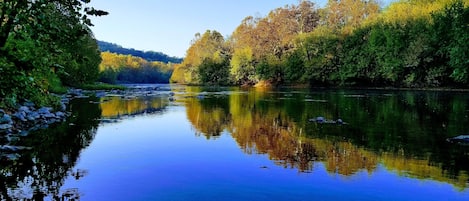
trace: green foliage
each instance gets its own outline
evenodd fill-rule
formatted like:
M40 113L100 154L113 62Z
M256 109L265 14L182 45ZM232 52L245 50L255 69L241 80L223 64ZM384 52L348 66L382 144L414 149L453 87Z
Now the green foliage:
M88 17L90 15L104 15L108 13L86 6L87 1L74 0L42 1L23 0L23 1L6 2L2 3L0 14L0 92L2 105L12 107L26 100L30 100L39 105L53 105L57 103L57 98L51 95L50 91L58 93L64 91L63 84L72 86L95 81L97 77L98 67L100 60L95 41L88 26L92 25Z
M326 84L335 82L338 78L337 73L338 64L339 42L339 38L334 34L322 28L321 29L317 29L300 39L301 43L299 49L305 53L304 62L305 74L302 80L307 80L313 83Z
M133 56L142 58L148 61L152 62L156 61L166 63L181 63L183 59L175 57L172 57L160 52L146 51L124 48L123 47L119 45L98 40L99 49L103 52L109 52L124 55L131 55Z
M233 33L227 44L222 42L215 32L208 31L203 35L198 35L189 49L182 65L177 67L172 79L181 83L197 83L201 81L199 68L205 59L212 58L215 52L223 52L230 61L230 76L232 83L239 85L252 85L262 81L267 84L298 83L308 83L314 86L323 85L346 86L382 86L405 87L469 87L469 16L469 0L437 0L433 1L403 0L391 3L387 9L380 9L375 1L354 1L350 0L340 1L330 0L325 8L317 9L312 2L302 1L297 5L290 5L275 9L264 17L246 17Z
M199 76L202 83L208 85L227 85L230 83L229 78L229 63L227 59L222 60L221 62L213 60L213 59L208 58L203 61L201 65L199 66L198 71Z
M454 2L447 6L443 10L432 15L434 21L435 35L433 39L441 45L439 53L451 69L451 73L450 77L456 82L464 84L468 84L469 72L469 34L469 8L465 8L463 0L455 0Z
M192 43L191 47L187 50L186 57L183 62L174 69L174 73L171 78L171 81L174 82L188 84L206 84L201 80L199 68L203 65L204 61L213 61L217 63L222 63L221 59L222 60L226 58L231 57L231 53L227 44L223 36L219 32L215 31L208 30L203 34L197 33ZM222 76L228 76L223 79L229 79L229 74ZM207 68L206 70L211 69ZM203 78L206 79L207 77Z
M257 82L256 72L255 72L253 56L252 50L249 48L239 48L241 49L236 49L234 53L233 54L230 64L231 67L230 72L232 79L239 85L251 85Z

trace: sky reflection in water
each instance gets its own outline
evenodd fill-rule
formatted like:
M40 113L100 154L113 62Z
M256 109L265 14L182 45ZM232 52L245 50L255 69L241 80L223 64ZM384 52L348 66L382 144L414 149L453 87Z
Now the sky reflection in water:
M80 159L74 169L85 169L89 174L79 180L68 179L62 189L78 188L82 195L81 200L318 200L469 200L469 190L460 188L448 183L429 178L417 179L411 174L398 174L395 169L389 169L380 162L369 172L364 169L360 169L347 176L334 172L328 171L327 164L320 158L312 164L312 169L301 173L298 168L283 168L282 161L271 154L247 154L232 135L230 129L222 126L223 130L218 137L205 136L200 129L204 129L190 121L190 111L195 109L185 107L193 101L204 102L193 98L183 100L184 104L169 105L163 113L131 118L118 123L101 125L92 144L81 153ZM214 110L201 108L198 114L207 114ZM228 109L231 114L235 113L232 109Z

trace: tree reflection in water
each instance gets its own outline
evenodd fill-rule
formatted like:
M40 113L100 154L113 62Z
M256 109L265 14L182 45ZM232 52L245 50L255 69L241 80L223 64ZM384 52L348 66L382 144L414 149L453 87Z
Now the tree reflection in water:
M95 136L101 113L99 106L95 104L86 104L90 100L73 100L70 107L73 107L72 114L63 124L56 125L52 128L31 133L27 137L22 137L16 142L15 146L29 147L13 154L18 158L10 158L2 157L0 165L0 200L33 200L38 201L47 199L50 200L77 200L80 196L78 189L67 189L63 191L61 189L65 179L68 175L73 175L76 179L80 179L86 172L86 170L72 170L79 157L81 150L89 145Z
M446 138L466 132L468 128L468 97L457 93L435 92L398 92L362 91L292 92L249 91L248 93L235 93L223 96L208 96L203 99L187 99L185 103L187 108L187 116L199 135L205 135L207 139L219 135L224 131L229 132L244 152L248 153L265 154L277 164L286 168L296 168L301 172L312 172L315 162L324 163L328 172L348 176L364 170L372 174L380 163L390 170L400 174L421 179L432 179L453 184L460 189L464 189L468 186L469 158L469 148L446 143ZM349 125L319 124L307 121L317 116L323 116L327 119L343 118Z

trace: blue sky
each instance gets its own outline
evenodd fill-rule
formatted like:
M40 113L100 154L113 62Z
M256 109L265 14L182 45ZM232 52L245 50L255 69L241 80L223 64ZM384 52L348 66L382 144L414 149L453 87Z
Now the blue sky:
M148 51L149 50L162 52L171 56L184 57L196 32L202 33L209 29L218 31L225 36L230 35L245 17L250 15L255 16L266 16L270 10L290 4L297 4L299 0L132 0L92 0L90 5L96 8L108 11L110 15L97 18L93 18L94 27L92 29L97 39L119 44L125 47ZM315 0L317 5L323 7L328 0Z

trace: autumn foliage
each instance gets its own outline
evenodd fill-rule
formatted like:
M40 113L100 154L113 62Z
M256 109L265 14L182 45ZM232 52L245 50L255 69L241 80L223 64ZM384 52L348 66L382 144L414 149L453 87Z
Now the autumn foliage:
M228 38L224 38L216 31L208 31L203 34L197 34L191 46L188 50L184 62L176 68L171 80L174 82L190 84L218 84L253 85L258 83L285 84L308 84L312 86L384 86L407 87L467 87L469 72L469 40L468 36L469 28L469 1L465 0L404 0L393 2L383 10L375 0L329 0L324 8L320 8L310 1L301 1L296 5L288 5L274 10L264 17L247 16ZM209 75L199 67L211 69Z

